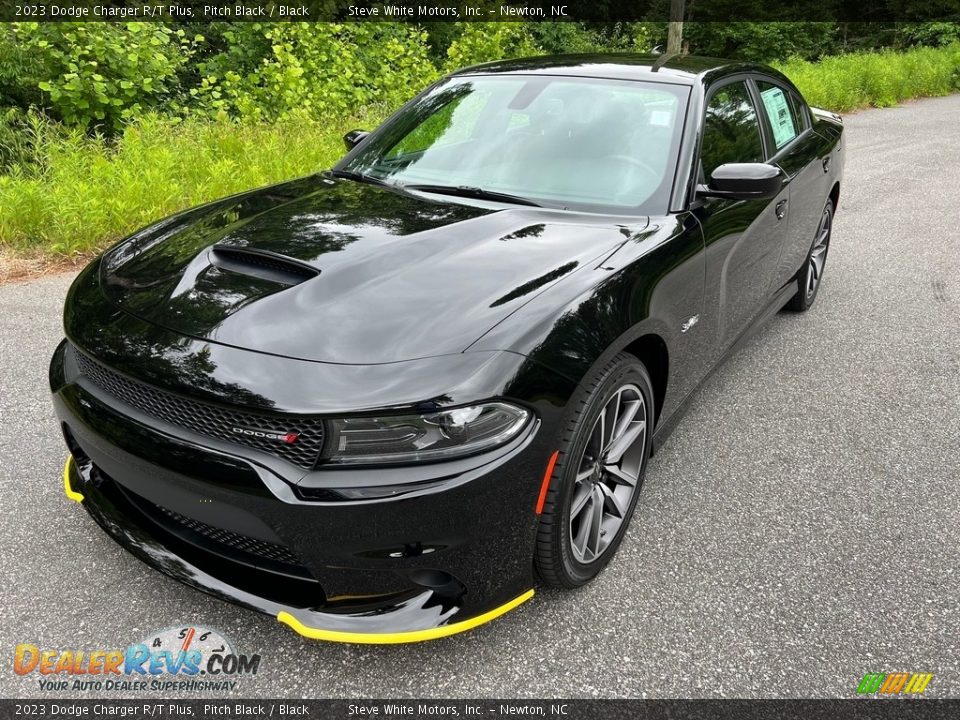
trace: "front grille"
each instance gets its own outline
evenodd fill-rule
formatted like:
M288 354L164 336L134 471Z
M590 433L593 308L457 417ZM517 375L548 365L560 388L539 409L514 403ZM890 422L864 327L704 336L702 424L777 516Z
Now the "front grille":
M154 504L154 507L168 518L211 541L221 544L233 550L275 562L291 565L300 565L297 559L287 547L205 524L200 521L183 516L170 509Z
M298 466L308 469L314 467L323 445L324 432L322 419L308 416L275 416L231 409L190 399L160 390L141 382L130 379L109 369L77 350L75 354L81 372L98 387L137 409L163 421L208 436L257 449L282 458ZM234 427L280 435L293 432L299 435L292 445L279 440L234 432Z

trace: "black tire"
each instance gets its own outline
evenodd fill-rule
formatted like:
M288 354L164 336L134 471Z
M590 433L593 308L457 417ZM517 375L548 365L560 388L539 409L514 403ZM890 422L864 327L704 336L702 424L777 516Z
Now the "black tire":
M536 571L545 584L565 588L579 587L593 579L609 562L617 550L630 522L639 496L651 446L654 412L652 383L644 365L633 356L622 353L614 357L582 384L570 404L558 444L558 454L539 521L534 563ZM624 467L629 456L631 476L636 466L636 481L629 501L619 501L624 506L616 511L619 518L606 516L606 503L601 503L600 522L590 517L590 524L597 523L598 528L618 522L614 535L592 560L582 561L577 555L590 555L585 549L574 547L574 526L579 524L579 517L571 524L571 505L576 491L580 497L591 482L595 491L603 481L620 493L621 487L629 484L605 471L602 449L595 461L597 480L577 481L597 444L601 411L605 412L604 420L614 417L611 412L623 411L617 422L609 422L612 439L619 425L635 426L626 413L633 412L637 389L642 397L644 404L634 417L639 418L642 409L645 428L643 438L636 438L621 461ZM591 510L595 506L592 495L589 500ZM627 438L630 429L622 437Z
M816 298L820 288L830 243L832 231L834 210L832 200L828 199L825 206L810 249L802 267L797 273L798 287L797 292L784 307L793 312L804 312L812 306ZM814 261L814 254L822 249L822 258L818 266Z

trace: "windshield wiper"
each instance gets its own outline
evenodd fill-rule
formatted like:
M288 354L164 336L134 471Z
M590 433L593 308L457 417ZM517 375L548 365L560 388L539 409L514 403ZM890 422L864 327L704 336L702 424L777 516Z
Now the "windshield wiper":
M380 186L394 188L401 188L401 184L389 182L371 175L349 170L331 170L327 173L334 177Z
M455 186L424 184L412 184L392 183L372 175L349 170L330 170L329 174L335 177L405 191L409 190L448 195L467 198L504 202L535 207L542 207L542 205L527 198L471 186Z
M536 207L543 207L540 204L524 197L484 189L479 187L463 186L454 186L423 184L407 184L404 189L468 198L503 202Z

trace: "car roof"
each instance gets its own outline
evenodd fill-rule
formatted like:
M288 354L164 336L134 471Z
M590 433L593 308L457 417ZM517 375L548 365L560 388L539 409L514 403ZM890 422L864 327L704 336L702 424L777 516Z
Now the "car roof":
M677 84L692 85L700 83L709 84L725 76L745 72L759 72L780 76L775 70L760 64L688 55L596 54L572 54L524 58L492 62L465 68L451 74L457 76L480 74L534 74L639 80Z

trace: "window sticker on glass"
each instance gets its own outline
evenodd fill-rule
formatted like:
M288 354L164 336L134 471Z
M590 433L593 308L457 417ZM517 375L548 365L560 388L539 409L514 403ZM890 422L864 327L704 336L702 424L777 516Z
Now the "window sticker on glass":
M779 87L771 87L761 92L761 96L771 124L776 145L778 149L785 145L798 135L787 97Z
M671 127L671 114L669 110L655 110L650 112L649 119L649 125L656 127Z

